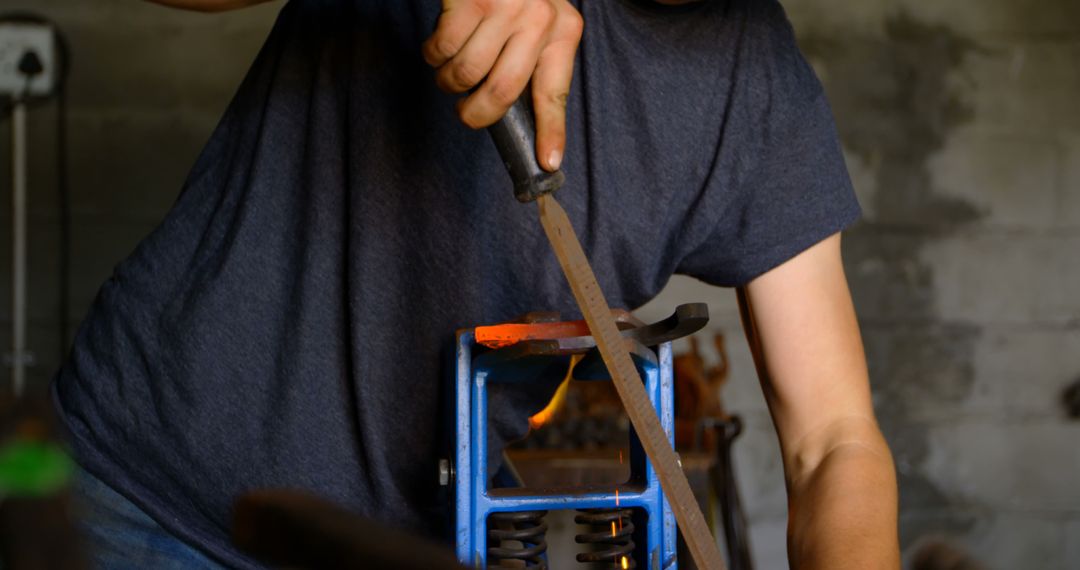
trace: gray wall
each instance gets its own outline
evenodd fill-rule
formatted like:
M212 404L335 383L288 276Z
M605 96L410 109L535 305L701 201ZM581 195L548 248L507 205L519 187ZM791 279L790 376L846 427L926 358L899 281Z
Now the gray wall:
M181 12L134 0L0 0L0 11L25 10L41 14L56 22L67 36L74 54L69 82L69 153L72 224L70 323L72 334L102 283L121 259L157 224L176 197L185 176L262 43L280 6L273 4L238 12L214 15ZM59 361L57 259L59 244L55 163L55 104L49 103L30 111L31 170L30 175L29 344L39 363L27 373L30 383L45 385ZM10 345L10 120L0 124L0 228L0 342L7 353Z
M787 0L800 41L828 88L866 218L845 239L847 267L863 326L880 418L897 459L902 489L902 541L908 553L929 536L943 536L968 547L992 569L1080 568L1080 424L1066 420L1058 402L1063 386L1080 377L1080 7L1075 0L1043 1ZM3 0L0 9L28 8L54 18L70 36L75 58L70 90L73 250L71 303L74 326L113 267L160 219L270 26L277 5L224 15L184 14L129 0ZM783 568L785 500L775 438L744 346L731 293L679 278L641 313L656 317L681 300L709 300L716 328L729 334L736 374L725 398L750 426L738 447L739 474L753 525L752 537L760 568ZM31 344L40 362L30 375L41 386L58 362L56 283L57 215L53 188L52 111L48 106L32 113L34 153L31 196ZM8 299L9 250L6 232L0 238L0 295ZM8 344L9 306L0 305L0 343ZM2 200L0 218L8 228L8 200ZM0 157L10 151L4 126ZM6 164L0 187L8 191Z
M991 569L1080 569L1080 422L1066 420L1060 400L1063 387L1080 378L1080 4L1073 0L1031 3L1012 0L931 2L872 0L787 0L786 5L806 54L824 79L866 218L845 237L846 266L863 328L879 419L896 457L901 489L901 538L908 555L930 536L944 537L970 550ZM710 299L720 328L739 341L734 383L726 395L730 406L748 418L751 429L739 446L739 473L753 524L754 547L763 568L782 567L785 500L773 432L740 335L732 295L680 278L646 310L658 314L678 299Z

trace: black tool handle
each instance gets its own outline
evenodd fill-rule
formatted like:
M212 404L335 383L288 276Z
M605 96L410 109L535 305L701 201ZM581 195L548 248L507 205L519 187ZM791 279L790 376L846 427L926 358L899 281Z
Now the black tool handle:
M488 128L488 130L513 181L515 197L522 203L536 200L541 195L555 191L564 183L565 177L561 170L550 172L543 169L539 164L536 157L536 142L535 121L529 96L526 94L517 100L502 119Z

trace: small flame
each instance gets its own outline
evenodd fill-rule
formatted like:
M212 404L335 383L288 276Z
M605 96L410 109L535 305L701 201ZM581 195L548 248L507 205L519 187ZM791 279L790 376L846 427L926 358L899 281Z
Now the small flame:
M615 537L617 533L616 532L616 525L615 521L611 521L611 533L612 537Z
M619 492L617 488L615 491L615 502L616 506L619 506Z
M628 568L628 561L625 555L621 559L621 566L623 570L629 569Z
M547 405L539 412L529 418L529 425L531 430L537 430L550 421L562 406L566 398L573 369L582 356L580 355L573 355L568 370L564 379Z
M529 418L529 425L531 430L537 430L551 420L555 414L562 406L565 400L568 387L568 379L566 379L558 388L549 403L539 412Z

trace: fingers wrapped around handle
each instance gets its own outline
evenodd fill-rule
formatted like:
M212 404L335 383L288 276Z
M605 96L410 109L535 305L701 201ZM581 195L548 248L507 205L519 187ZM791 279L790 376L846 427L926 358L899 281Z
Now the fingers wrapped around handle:
M422 48L425 60L436 69L436 83L447 92L467 95L458 103L457 112L464 123L473 128L489 127L506 115L518 99L526 92L535 111L536 138L534 148L535 161L548 172L557 171L564 155L566 134L566 104L573 72L575 55L583 30L583 20L575 8L566 0L446 0L435 31Z

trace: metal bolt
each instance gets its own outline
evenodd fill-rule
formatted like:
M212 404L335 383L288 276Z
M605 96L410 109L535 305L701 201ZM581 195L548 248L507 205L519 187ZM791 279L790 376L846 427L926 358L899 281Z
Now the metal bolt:
M439 486L449 486L452 482L455 474L451 460L443 458L439 460L438 466L439 468Z

